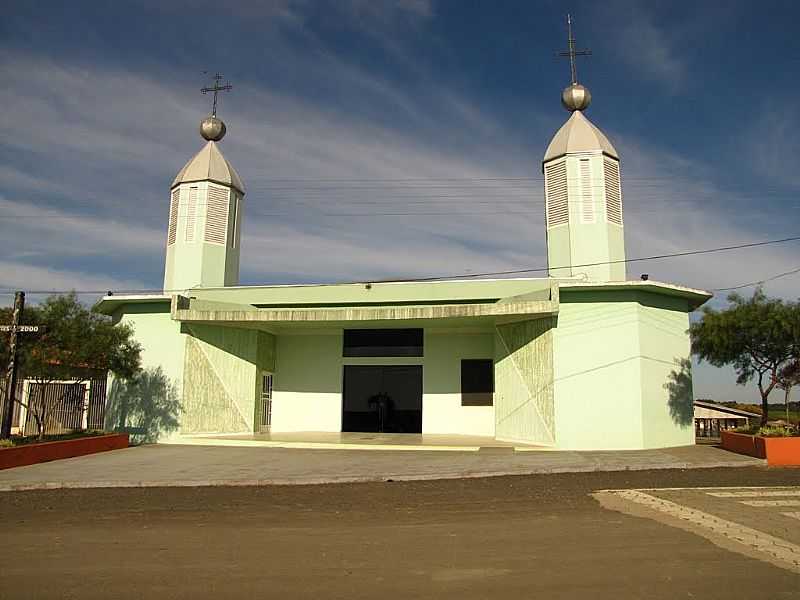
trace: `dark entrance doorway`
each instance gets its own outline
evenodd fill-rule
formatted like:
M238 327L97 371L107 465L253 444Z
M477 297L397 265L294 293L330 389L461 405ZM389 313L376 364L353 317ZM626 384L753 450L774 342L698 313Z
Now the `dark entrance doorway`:
M421 365L364 366L346 365L344 369L342 431L347 432L377 432L422 433L422 403L423 381Z

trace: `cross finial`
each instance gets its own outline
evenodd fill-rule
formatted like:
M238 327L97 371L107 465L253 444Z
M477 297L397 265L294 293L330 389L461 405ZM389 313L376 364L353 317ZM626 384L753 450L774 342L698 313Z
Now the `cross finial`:
M200 90L204 94L210 92L214 92L212 111L212 116L216 117L217 108L218 92L223 91L228 91L232 89L232 87L228 82L224 85L220 85L220 81L222 80L222 74L217 73L213 76L214 84L212 87L205 87Z
M576 56L588 56L592 54L591 50L586 49L580 50L576 50L575 45L575 39L572 32L572 22L571 15L567 14L568 45L568 50L565 52L559 52L559 56L565 57L569 57L571 73L571 81L572 85L577 84Z

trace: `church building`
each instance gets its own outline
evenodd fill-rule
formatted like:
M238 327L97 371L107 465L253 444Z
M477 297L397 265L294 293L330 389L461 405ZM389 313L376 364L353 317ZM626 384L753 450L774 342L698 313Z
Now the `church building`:
M245 184L218 147L226 128L214 111L199 127L206 144L178 173L170 187L163 294L105 296L98 309L133 327L146 367L160 367L177 391L181 406L174 438L202 435L307 432L380 432L482 436L497 440L571 450L640 449L694 444L695 431L685 385L690 352L688 315L711 297L710 293L653 280L627 280L620 156L610 141L584 114L592 97L574 76L561 98L570 115L546 147L543 160L548 277L301 285L239 285L242 219L246 218Z

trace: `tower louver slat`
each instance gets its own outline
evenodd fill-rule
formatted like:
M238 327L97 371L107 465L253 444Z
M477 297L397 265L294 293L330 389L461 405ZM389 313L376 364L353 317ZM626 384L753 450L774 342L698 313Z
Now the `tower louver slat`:
M591 162L587 159L581 159L580 164L581 207L581 222L586 223L593 223L595 220L594 203L593 199L591 173Z
M179 203L180 193L180 189L176 187L171 194L168 231L168 245L173 245L176 243L177 233L177 220Z
M189 196L186 210L185 237L185 242L193 242L195 237L196 218L198 197L198 187L190 187Z
M620 179L619 164L615 161L608 158L604 158L604 176L607 207L607 217L608 221L617 225L622 225L622 197Z
M227 189L214 186L209 186L208 193L208 200L207 217L205 233L205 242L225 245L227 236L230 192Z
M545 167L546 207L546 212L547 226L550 227L561 225L568 224L569 220L566 163L562 161Z

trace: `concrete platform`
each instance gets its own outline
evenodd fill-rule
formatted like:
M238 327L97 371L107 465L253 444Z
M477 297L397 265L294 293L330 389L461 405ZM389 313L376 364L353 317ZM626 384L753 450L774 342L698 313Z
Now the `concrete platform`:
M71 488L249 486L448 479L551 473L764 466L763 460L731 453L715 447L693 446L657 450L602 452L516 452L511 448L487 448L474 452L442 452L430 451L404 452L382 451L343 452L339 450L175 445L158 444L138 447L0 471L0 491Z
M499 441L492 437L428 434L368 433L342 432L331 433L317 432L294 432L292 433L235 434L211 435L207 434L176 437L167 442L171 444L211 446L246 447L261 447L301 449L352 450L418 451L476 452L482 449L504 448L509 450L526 451L547 451L553 448Z

